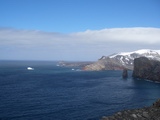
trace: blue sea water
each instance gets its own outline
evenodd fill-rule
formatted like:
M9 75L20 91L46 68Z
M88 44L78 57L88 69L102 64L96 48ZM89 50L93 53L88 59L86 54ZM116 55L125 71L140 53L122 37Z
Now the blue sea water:
M127 109L137 108L151 105L154 101L160 98L160 84L144 80L132 79L130 71L130 77L126 79L121 78L122 71L102 71L96 72L92 71L79 71L79 68L64 67L56 66L56 62L18 61L0 61L0 119L3 120L99 120L102 116L111 115L118 111L122 110ZM26 70L29 66L34 68L34 70Z

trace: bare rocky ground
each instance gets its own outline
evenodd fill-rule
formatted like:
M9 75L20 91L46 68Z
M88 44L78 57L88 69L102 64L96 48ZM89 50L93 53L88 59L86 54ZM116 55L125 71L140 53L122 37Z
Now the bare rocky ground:
M106 116L102 117L102 119L100 120L160 120L160 99L158 100L154 103L153 104L152 106L142 108L138 109L134 109L126 110L118 112L112 116Z

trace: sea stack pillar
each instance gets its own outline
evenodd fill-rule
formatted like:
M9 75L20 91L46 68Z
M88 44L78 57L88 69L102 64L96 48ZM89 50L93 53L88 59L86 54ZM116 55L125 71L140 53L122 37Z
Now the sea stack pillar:
M122 75L123 78L127 78L128 76L128 70L126 69L124 69Z

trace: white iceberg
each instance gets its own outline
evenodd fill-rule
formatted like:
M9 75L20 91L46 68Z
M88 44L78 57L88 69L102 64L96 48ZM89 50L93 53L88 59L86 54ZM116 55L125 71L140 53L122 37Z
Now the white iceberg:
M35 69L31 67L27 67L27 70L33 70Z

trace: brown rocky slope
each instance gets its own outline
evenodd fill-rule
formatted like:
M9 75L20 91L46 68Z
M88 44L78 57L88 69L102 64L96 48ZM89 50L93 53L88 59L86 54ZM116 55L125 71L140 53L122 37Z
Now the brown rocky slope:
M91 64L84 67L83 70L88 71L94 71L109 70L122 70L126 68L123 66L123 65L116 61L111 58L103 56L104 57L100 58L97 62Z

